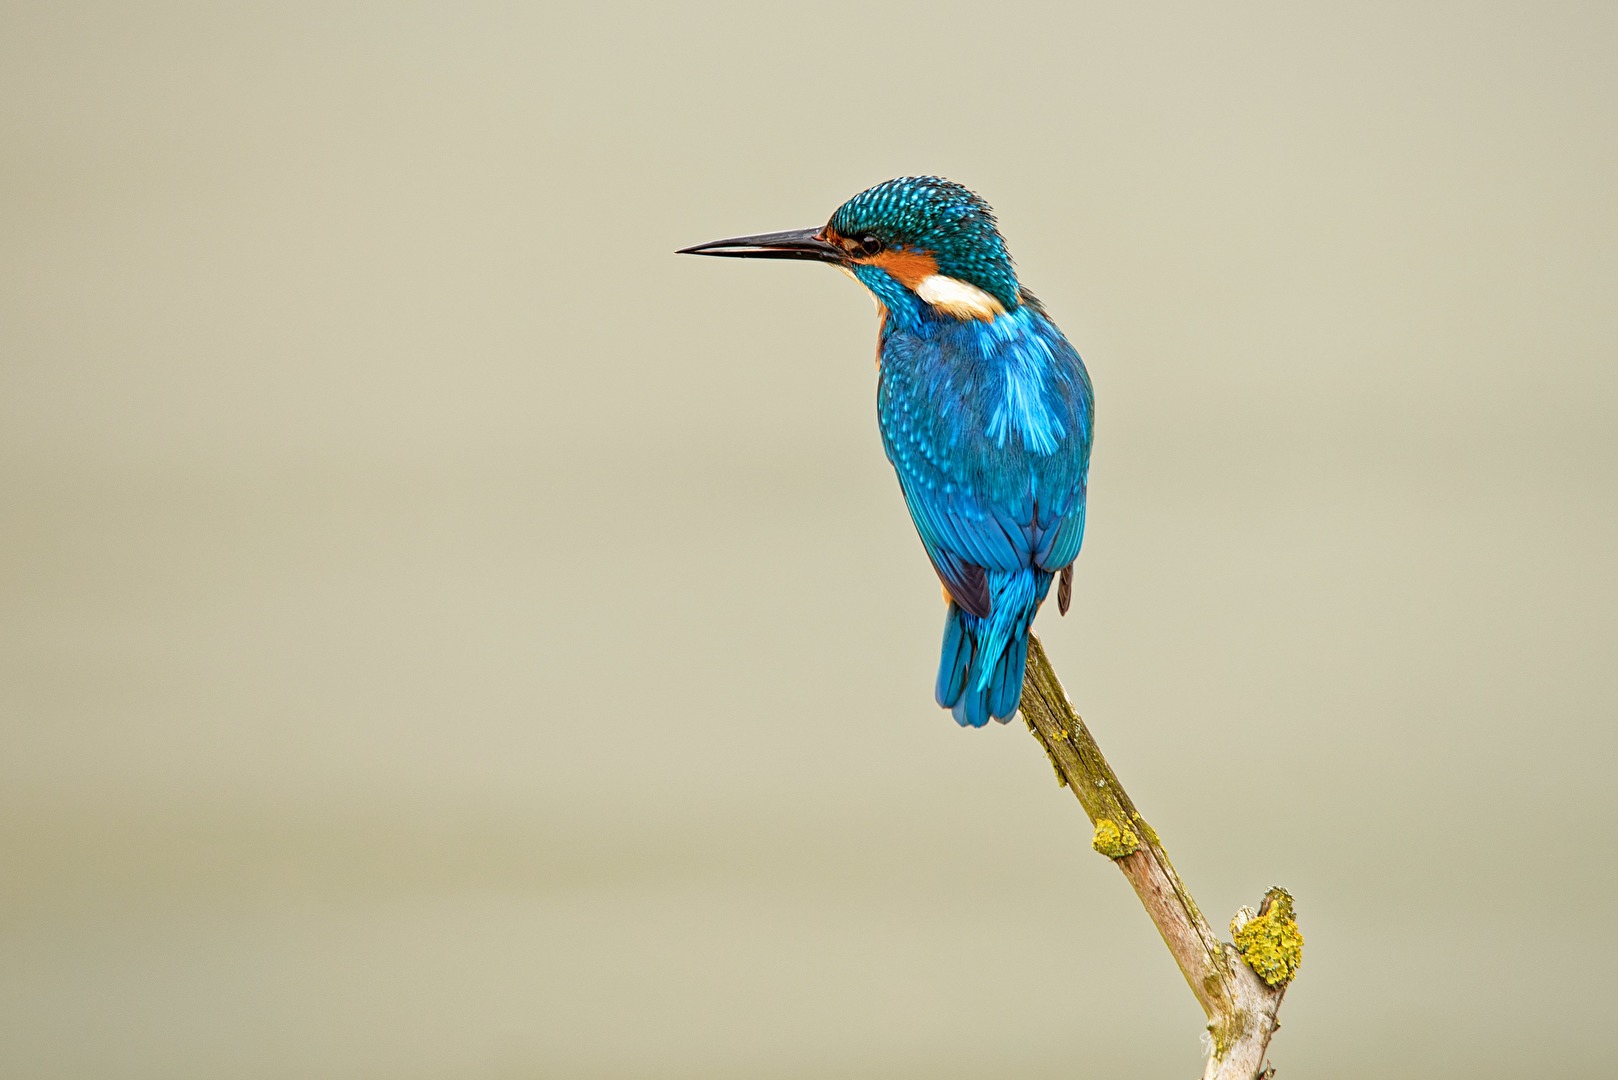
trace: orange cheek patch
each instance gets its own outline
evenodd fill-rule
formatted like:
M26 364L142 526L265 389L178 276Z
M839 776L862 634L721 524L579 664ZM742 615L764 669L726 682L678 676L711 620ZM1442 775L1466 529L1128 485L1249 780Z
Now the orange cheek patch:
M884 251L867 260L861 260L882 269L906 287L913 290L927 277L937 274L939 265L933 255L927 251Z

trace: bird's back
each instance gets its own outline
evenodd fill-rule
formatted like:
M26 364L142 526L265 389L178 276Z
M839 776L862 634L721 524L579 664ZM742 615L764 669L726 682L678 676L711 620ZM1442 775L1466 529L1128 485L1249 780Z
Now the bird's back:
M1056 562L1042 543L1054 525L1082 510L1091 443L1093 396L1088 375L1079 356L1037 303L1027 303L991 322L945 318L884 326L878 401L879 420L885 448L910 499L921 502L929 514L946 515L959 543L939 542L986 568L1009 569L1038 563L1054 571L1070 562L1077 548ZM987 527L990 522L1000 526L1001 537Z
M1094 398L1082 360L1032 297L1018 308L991 321L953 319L889 320L882 331L878 408L883 441L930 559L952 598L937 696L964 723L980 725L990 717L1008 719L1018 703L1028 627L1055 573L1072 562L1082 541Z

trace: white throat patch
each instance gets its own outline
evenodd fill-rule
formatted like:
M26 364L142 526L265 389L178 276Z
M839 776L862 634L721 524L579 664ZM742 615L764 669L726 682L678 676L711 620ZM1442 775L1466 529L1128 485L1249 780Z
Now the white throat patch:
M914 289L917 296L935 308L958 318L971 318L989 321L1006 313L1003 305L992 295L967 282L940 274L932 274L922 279Z

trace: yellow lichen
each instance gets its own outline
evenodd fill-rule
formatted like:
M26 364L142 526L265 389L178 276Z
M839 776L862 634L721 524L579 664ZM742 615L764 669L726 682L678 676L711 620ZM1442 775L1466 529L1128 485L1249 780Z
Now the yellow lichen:
M1102 818L1096 822L1092 846L1099 853L1115 859L1129 855L1138 850L1140 844L1139 837L1126 825L1120 825L1109 818Z
M1239 913L1232 926L1234 943L1248 965L1272 988L1291 980L1300 965L1303 938L1295 920L1293 899L1287 891L1279 887L1272 887L1267 893L1258 913L1244 919L1251 909Z

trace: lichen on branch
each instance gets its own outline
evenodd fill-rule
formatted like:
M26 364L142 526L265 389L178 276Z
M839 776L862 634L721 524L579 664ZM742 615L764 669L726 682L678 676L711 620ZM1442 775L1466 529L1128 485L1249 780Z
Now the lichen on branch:
M1301 962L1303 937L1296 923L1293 897L1284 889L1276 885L1268 891L1257 914L1245 908L1238 912L1231 925L1234 944L1249 967L1271 987L1282 986L1293 978Z
M1130 855L1140 848L1140 839L1127 824L1121 824L1108 818L1102 818L1096 822L1092 842L1093 849L1103 855L1115 859Z

